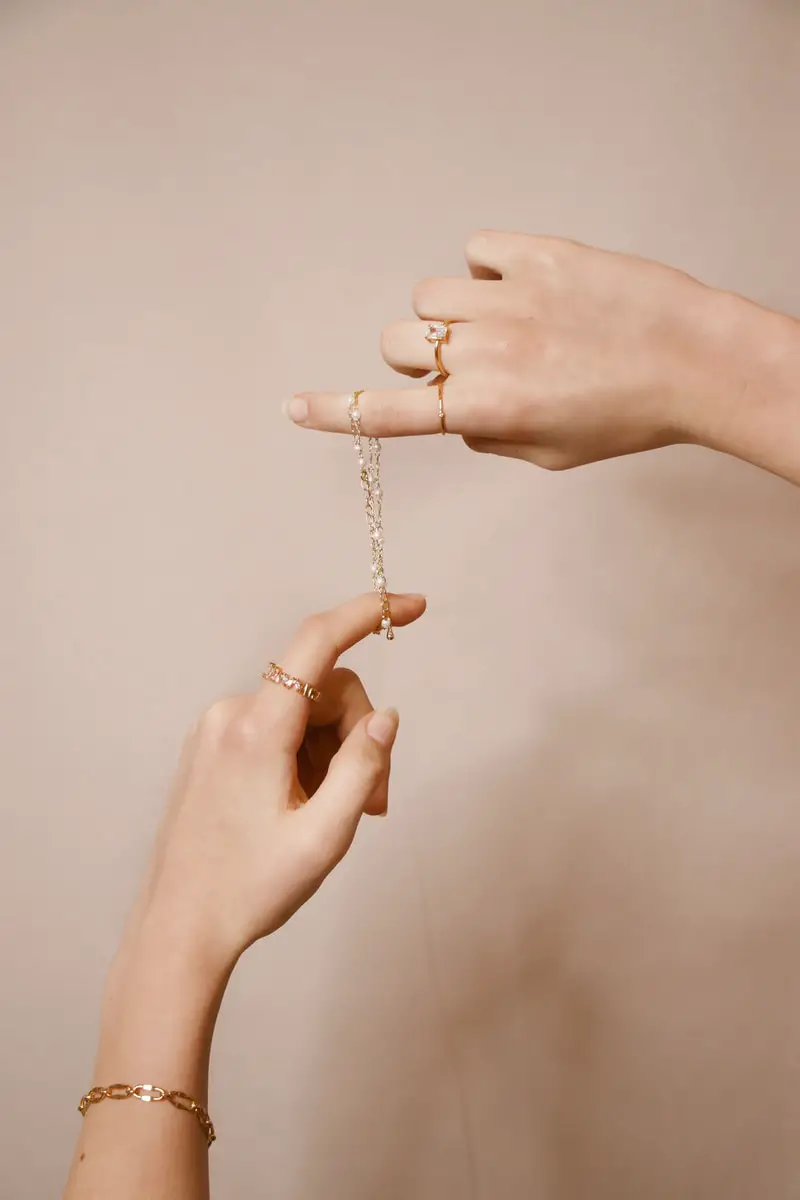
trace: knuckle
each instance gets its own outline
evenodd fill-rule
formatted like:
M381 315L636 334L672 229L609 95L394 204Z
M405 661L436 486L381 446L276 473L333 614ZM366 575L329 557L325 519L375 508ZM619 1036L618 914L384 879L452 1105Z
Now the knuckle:
M514 249L516 260L521 272L521 278L536 279L536 289L532 298L537 298L539 288L551 289L569 265L571 252L575 244L556 237L541 235L518 235Z
M435 278L428 278L420 281L414 286L412 294L412 306L418 315L423 316L432 311L436 308L436 301L441 289L440 281Z
M567 253L570 246L574 244L565 239L551 235L541 234L529 235L528 248L531 254L538 259L555 261Z
M497 235L494 231L484 228L480 228L475 230L468 236L465 249L468 258L479 257L487 248L491 241L495 240Z
M331 674L331 678L334 679L341 688L349 688L355 686L362 687L362 682L358 674L350 668L344 667L337 667Z
M398 343L401 331L399 322L394 322L384 326L380 335L380 352L383 358L388 361L393 361L396 356Z
M504 321L496 324L487 335L486 352L495 360L512 368L518 367L527 357L530 352L532 338L534 337L533 322L527 321Z
M316 646L325 641L329 630L329 622L325 613L315 613L306 617L299 626L297 639L305 645Z
M333 817L328 814L324 823L310 822L297 830L295 849L301 868L308 878L315 880L322 880L343 856L353 836L352 821L342 816Z
M218 701L211 705L201 719L198 729L201 744L213 752L232 752L237 753L248 752L263 741L263 729L257 719L252 697L230 697Z
M484 268L489 273L481 277L488 278L502 278L515 271L525 263L524 250L525 236L491 229L482 229L474 232L467 241L466 252L467 261L475 266Z
M299 822L294 831L294 854L301 871L308 879L317 880L323 878L329 869L330 854L327 843L327 839L318 827L316 822Z
M256 717L253 704L243 705L230 718L224 733L223 742L226 748L238 753L248 753L263 743L263 727Z
M533 460L538 466L550 472L559 472L567 470L576 465L576 461L562 448L538 446L534 451Z
M202 715L197 725L197 736L202 744L213 747L218 746L223 739L234 712L236 703L231 696L215 701Z

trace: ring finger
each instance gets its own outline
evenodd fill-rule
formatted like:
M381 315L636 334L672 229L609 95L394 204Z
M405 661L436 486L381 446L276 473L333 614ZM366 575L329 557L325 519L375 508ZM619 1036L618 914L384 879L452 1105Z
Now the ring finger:
M416 378L438 370L435 344L426 336L431 326L440 323L415 320L404 320L391 323L384 327L381 336L381 352L385 361L399 373ZM474 327L471 323L448 323L446 336L440 348L442 363L448 375L468 368L475 359L477 350Z

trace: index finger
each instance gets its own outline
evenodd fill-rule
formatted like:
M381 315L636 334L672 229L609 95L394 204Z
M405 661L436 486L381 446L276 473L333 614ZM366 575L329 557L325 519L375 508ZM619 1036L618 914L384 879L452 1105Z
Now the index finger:
M441 434L436 386L427 385L411 389L365 390L360 394L361 430L364 436L377 438ZM444 383L444 400L448 432L468 436L500 436L486 432L492 423L493 404L487 402L486 392L459 383L451 376ZM287 405L287 414L294 423L306 428L337 433L351 433L351 425L348 410L348 396L337 393L307 393L296 394Z
M340 655L378 629L382 614L380 595L373 592L355 598L333 609L309 617L301 624L279 663L287 673L324 691L325 678L333 669ZM302 738L308 718L308 702L295 692L265 681L257 702L259 708L280 726L280 736L296 749ZM389 599L393 625L398 627L410 624L421 616L426 606L426 599L421 595L390 594Z

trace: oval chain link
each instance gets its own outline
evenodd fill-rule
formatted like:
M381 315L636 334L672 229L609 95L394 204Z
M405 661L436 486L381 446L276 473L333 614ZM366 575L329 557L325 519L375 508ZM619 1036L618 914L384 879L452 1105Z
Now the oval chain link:
M177 1109L194 1115L210 1147L216 1139L215 1129L207 1110L190 1096L182 1091L165 1089L151 1084L134 1085L122 1084L113 1084L106 1087L95 1086L79 1101L78 1110L84 1117L91 1106L107 1100L122 1100L132 1098L148 1103L168 1102Z

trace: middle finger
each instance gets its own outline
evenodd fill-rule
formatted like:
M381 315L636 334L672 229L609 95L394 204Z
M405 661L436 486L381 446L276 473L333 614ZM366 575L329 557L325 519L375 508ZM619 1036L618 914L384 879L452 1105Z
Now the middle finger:
M415 286L413 294L413 309L422 320L443 320L459 322L506 318L523 318L535 315L532 309L531 289L515 281L503 280L481 280L443 277L423 280Z
M309 716L309 726L306 735L311 761L321 780L327 772L331 758L359 722L374 710L372 704L361 680L356 673L346 668L336 668L329 676L320 704L314 706ZM368 815L377 815L385 812L388 804L388 773L376 787L365 810Z
M337 667L329 675L320 702L309 711L308 726L334 726L339 739L343 741L361 718L373 709L362 682L357 674L348 668Z

